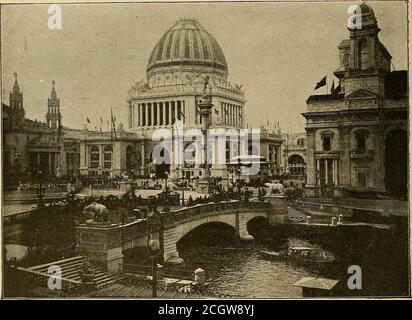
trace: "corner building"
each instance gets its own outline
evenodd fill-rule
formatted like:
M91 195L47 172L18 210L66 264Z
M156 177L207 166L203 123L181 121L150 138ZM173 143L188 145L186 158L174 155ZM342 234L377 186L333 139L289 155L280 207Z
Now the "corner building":
M307 111L302 115L306 118L307 146L307 174L306 197L324 197L343 196L361 192L383 192L398 196L407 196L407 139L408 113L407 90L407 71L391 71L391 55L379 39L378 35L380 31L373 9L364 3L359 6L362 13L362 27L358 29L349 29L349 39L343 40L339 45L339 67L333 74L338 78L339 86L333 93L325 95L311 95L307 101Z

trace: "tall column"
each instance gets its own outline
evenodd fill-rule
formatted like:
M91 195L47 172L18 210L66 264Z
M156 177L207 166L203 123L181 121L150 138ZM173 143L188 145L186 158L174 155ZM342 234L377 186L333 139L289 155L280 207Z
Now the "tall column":
M140 126L140 104L137 104L137 126Z
M340 137L340 167L339 165L340 173L339 172L340 180L340 185L344 187L350 187L351 182L350 157L350 133L351 127L347 126L339 127Z
M317 173L317 169L315 161L315 128L306 128L307 136L307 178L305 190L305 195L308 197L316 197Z

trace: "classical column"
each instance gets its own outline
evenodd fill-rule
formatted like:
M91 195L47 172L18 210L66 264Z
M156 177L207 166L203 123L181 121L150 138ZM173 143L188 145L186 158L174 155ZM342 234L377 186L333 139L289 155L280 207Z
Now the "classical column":
M161 123L161 106L159 102L157 104L156 102L157 114L157 125L159 126Z
M350 163L350 133L351 127L347 126L343 126L339 128L340 134L340 164L339 168L340 184L345 187L350 187L351 181L350 174L351 176Z
M317 165L315 162L315 128L306 128L307 136L307 178L305 192L306 196L311 197L316 196L317 174Z
M141 104L138 104L137 107L137 126L140 126L140 108Z

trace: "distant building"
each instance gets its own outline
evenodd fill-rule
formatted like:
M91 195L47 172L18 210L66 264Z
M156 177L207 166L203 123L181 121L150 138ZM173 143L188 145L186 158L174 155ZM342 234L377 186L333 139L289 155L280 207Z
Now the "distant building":
M349 30L349 39L344 40L338 45L340 61L339 67L334 73L338 80L338 87L331 94L310 96L307 101L307 111L302 115L306 118L307 146L307 175L306 196L311 197L320 196L324 197L339 196L352 192L389 192L396 195L407 195L407 158L408 154L407 143L408 110L407 95L407 71L391 71L391 55L379 39L378 34L380 30L371 7L364 3L359 6L362 12L362 28Z
M54 80L51 93L51 97L48 100L48 111L46 117L46 122L28 119L25 116L23 93L20 89L17 78L17 74L15 74L15 81L13 89L9 97L9 105L2 104L3 142L3 174L5 183L17 183L17 180L24 180L30 176L37 175L41 172L45 176L75 176L79 174L79 153L80 149L79 138L80 131L72 130L63 127L61 123L60 102L55 89Z

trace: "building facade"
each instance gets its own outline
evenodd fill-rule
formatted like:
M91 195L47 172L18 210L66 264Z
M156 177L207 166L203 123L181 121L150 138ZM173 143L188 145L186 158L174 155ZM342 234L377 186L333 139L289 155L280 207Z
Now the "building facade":
M2 122L3 126L3 171L4 181L19 183L15 180L24 180L31 176L37 175L41 172L44 176L69 176L73 177L79 174L80 147L79 140L79 131L64 128L61 123L60 100L57 96L54 81L48 104L48 110L45 122L25 118L25 108L24 104L23 93L20 89L17 78L17 74L15 74L15 81L13 89L9 97L9 105L3 104Z
M362 25L360 29L349 29L349 39L344 40L338 45L340 65L334 73L338 80L339 84L336 90L330 94L310 96L307 101L307 111L302 115L306 118L307 146L307 174L306 197L323 197L340 196L354 192L388 192L399 196L407 194L407 135L408 115L407 92L407 71L391 71L391 55L379 39L379 29L373 9L364 3L359 6L362 13Z

